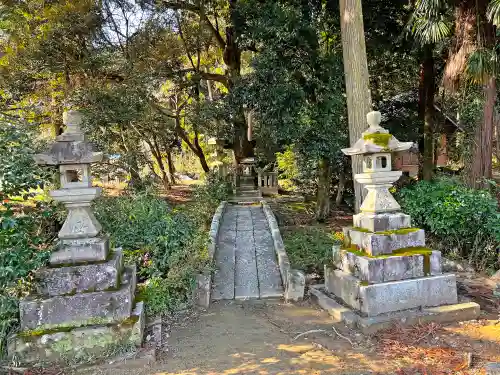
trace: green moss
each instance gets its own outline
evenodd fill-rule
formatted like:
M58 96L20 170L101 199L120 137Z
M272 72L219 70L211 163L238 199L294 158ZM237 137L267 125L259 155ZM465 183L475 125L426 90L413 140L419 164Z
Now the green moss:
M358 284L361 286L367 286L370 284L366 281L362 281Z
M367 134L363 136L363 139L372 141L375 145L385 148L387 148L388 144L392 137L392 135L388 133L370 133L372 134Z
M140 317L136 315L132 315L132 316L124 320L120 323L120 326L132 326L136 324L138 322Z
M368 257L372 258L373 256L370 255L361 249L356 245L351 245L350 247L346 247L341 249L341 251L346 251L354 254L360 256Z
M422 255L424 258L424 272L430 273L430 256L433 250L425 247L412 247L399 249L394 251L390 254L375 255L371 255L367 253L362 249L355 245L350 246L352 247L347 247L340 250L349 252L354 254L360 256L377 259L381 259L390 257L395 256L403 256ZM427 266L425 265L427 261Z
M401 229L385 231L375 232L375 234L384 235L390 235L394 234L398 235L407 234L419 231L421 229L419 228L403 228Z
M64 332L69 332L74 328L70 327L60 327L62 328L44 329L28 330L17 333L19 337L25 337L23 338L31 337L35 337L42 336L48 334L52 334Z
M359 227L353 227L352 230L359 232L366 233L370 233L380 235L387 235L398 234L398 235L411 233L416 232L420 230L420 228L403 228L394 230L380 231L376 232L372 232L365 228Z
M366 233L374 233L372 232L367 229L360 227L353 227L352 230L354 231Z
M406 248L403 248L396 250L391 254L394 255L401 256L422 255L426 255L430 256L432 253L432 249L425 247L410 247Z

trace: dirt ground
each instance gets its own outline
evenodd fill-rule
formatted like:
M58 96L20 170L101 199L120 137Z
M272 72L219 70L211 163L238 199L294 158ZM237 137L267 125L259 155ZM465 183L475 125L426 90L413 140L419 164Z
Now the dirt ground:
M286 304L280 301L232 302L215 303L206 311L196 311L183 314L168 327L163 348L157 349L157 361L149 364L138 364L134 361L111 365L106 365L79 370L78 375L230 375L247 374L264 375L327 374L360 375L364 374L425 375L464 375L483 374L482 366L485 362L500 361L500 321L492 314L485 313L481 320L443 326L431 324L406 328L399 327L370 336L365 336L346 327L341 323L334 324L328 315L306 301L300 304Z

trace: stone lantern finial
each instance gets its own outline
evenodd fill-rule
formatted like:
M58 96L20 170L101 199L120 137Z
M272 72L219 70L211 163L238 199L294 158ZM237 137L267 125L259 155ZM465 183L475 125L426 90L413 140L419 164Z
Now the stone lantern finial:
M83 118L81 113L77 111L71 110L63 113L63 120L64 126L65 124L67 128L65 133L77 134L81 133L81 131L80 126L83 121Z
M367 121L369 125L369 132L371 133L375 133L379 132L383 133L387 133L388 131L380 126L381 118L381 113L377 111L371 111L366 115Z

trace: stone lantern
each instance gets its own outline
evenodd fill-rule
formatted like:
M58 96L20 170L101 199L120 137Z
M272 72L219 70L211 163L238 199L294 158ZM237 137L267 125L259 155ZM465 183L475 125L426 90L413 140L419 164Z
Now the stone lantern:
M347 307L353 310L353 323L366 332L385 327L396 321L416 324L420 319L446 321L466 318L473 319L479 312L479 306L473 303L458 304L457 289L455 275L442 273L441 254L426 247L424 230L412 227L410 216L401 212L401 208L388 189L401 177L402 171L392 171L391 157L393 152L408 150L412 146L413 142L400 142L385 129L380 126L381 116L379 112L370 112L367 116L369 127L352 147L341 150L347 155L363 155L363 173L355 175L355 179L366 187L368 193L360 208L360 213L353 217L353 227L344 228L344 242L339 254L334 257L335 267L325 266L325 288Z
M64 113L63 121L67 130L58 137L49 152L37 155L35 159L38 164L59 166L61 189L50 191L50 196L55 200L63 203L68 211L67 217L58 235L59 239L57 250L51 254L49 267L39 270L35 275L37 292L20 301L20 333L8 339L8 354L23 363L40 362L61 362L68 359L86 361L90 358L98 358L108 355L121 346L141 346L144 329L143 303L135 301L136 277L136 267L124 266L122 253L118 250L109 250L109 238L102 233L102 228L91 209L91 202L101 194L101 188L92 186L90 164L102 161L102 152L94 152L80 128L82 117L76 110Z

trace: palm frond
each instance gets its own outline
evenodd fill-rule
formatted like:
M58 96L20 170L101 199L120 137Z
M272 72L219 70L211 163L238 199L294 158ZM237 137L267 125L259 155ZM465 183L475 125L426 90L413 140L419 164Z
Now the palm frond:
M477 50L469 56L469 58L467 62L466 73L468 77L472 82L478 84L484 84L489 77L496 74L498 65L498 58L496 52L493 50L482 48Z
M446 0L417 0L415 3L415 11L422 14L429 14L427 15L438 14L446 5Z
M487 14L488 19L496 26L500 26L500 0L491 0L491 1L488 7Z
M440 42L450 35L451 29L444 20L440 19L436 19L416 18L413 23L412 32L419 41L424 44L431 43L436 43Z

